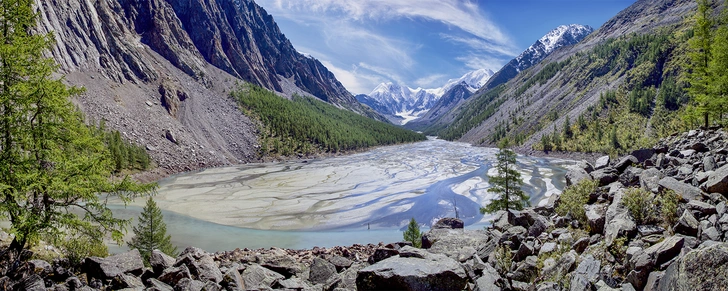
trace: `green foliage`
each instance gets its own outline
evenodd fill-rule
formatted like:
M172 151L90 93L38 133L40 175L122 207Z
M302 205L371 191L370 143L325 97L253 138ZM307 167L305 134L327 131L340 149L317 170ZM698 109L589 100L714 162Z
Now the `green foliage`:
M583 179L578 183L566 188L560 196L559 203L555 210L558 215L563 216L571 215L571 217L579 222L583 226L588 226L588 223L584 206L588 203L589 195L597 190L597 182L587 179Z
M678 218L678 205L680 198L673 190L668 189L660 193L657 198L657 204L659 208L659 213L663 223L668 230L677 222Z
M628 107L630 112L639 114L645 116L649 116L651 112L651 108L653 104L655 96L655 91L651 88L638 88L631 91L628 97Z
M626 206L629 212L637 224L644 224L654 219L654 206L651 197L651 193L641 188L629 188L623 198L622 204Z
M153 250L157 249L170 256L176 257L177 253L177 248L171 242L171 236L166 234L166 224L163 219L163 216L152 197L149 197L140 217L138 219L138 225L133 228L134 236L128 244L133 249L138 249L145 261L149 262L150 257Z
M53 45L51 36L31 32L37 20L32 0L0 1L0 58L0 188L1 194L0 215L9 221L15 238L11 244L12 253L18 254L27 244L42 235L60 240L68 233L89 238L100 238L110 232L113 239L120 241L127 224L126 220L114 218L104 199L99 199L99 193L107 193L127 202L138 193L151 190L154 185L139 185L127 179L110 179L113 167L109 158L110 154L103 142L84 122L83 118L68 98L81 90L67 87L62 80L53 78L57 65L43 54ZM86 214L81 218L67 210L71 207L77 208Z
M514 256L511 251L507 246L503 245L499 245L499 246L495 248L494 253L495 261L496 259L495 266L496 270L502 275L504 275L509 272L510 272L513 264L513 258Z
M384 145L425 140L426 136L362 116L353 112L340 109L334 106L309 97L294 96L292 100L288 100L260 87L250 84L246 84L231 92L231 96L236 99L247 114L260 120L263 126L261 133L261 155L275 155L290 156L296 154L310 154L322 152L334 153L360 149L378 145Z
M104 257L108 256L108 248L102 240L98 238L83 237L75 236L71 236L61 241L60 247L64 256L68 259L71 266L78 266L84 258L93 256L98 257Z
M409 221L408 227L403 233L403 239L406 241L412 242L413 246L417 248L421 248L421 234L420 230L419 225L414 218L411 218L410 223Z
M571 139L573 136L573 131L571 125L570 119L567 115L563 125L563 135L564 139Z
M712 56L711 52L713 39L713 29L714 21L712 18L712 5L710 0L698 0L698 11L695 16L695 25L693 29L693 37L688 41L689 45L690 69L688 77L689 86L688 91L693 98L693 102L687 111L686 119L696 119L701 115L704 121L703 125L707 127L709 124L709 116L715 109L716 104L714 98L709 94L709 90L711 79L711 75L708 68L711 61Z
M97 129L93 133L102 139L110 151L115 173L119 173L125 170L139 170L141 171L149 169L150 165L150 158L144 147L136 145L125 139L123 139L118 131L110 131L106 129L103 120Z
M547 134L543 134L540 141L541 145L543 151L551 151L553 148L551 140L551 136Z
M520 173L515 169L516 163L516 154L511 150L501 147L496 156L497 160L496 168L497 172L497 176L488 176L489 182L492 186L488 191L496 194L498 197L485 206L480 208L480 213L493 213L502 210L508 211L509 209L522 210L524 206L529 206L528 196L520 189L523 183Z

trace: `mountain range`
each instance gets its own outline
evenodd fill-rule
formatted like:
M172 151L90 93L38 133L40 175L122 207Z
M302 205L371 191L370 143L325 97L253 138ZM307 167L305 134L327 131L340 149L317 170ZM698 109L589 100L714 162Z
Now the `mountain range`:
M486 69L482 69L469 72L457 79L449 79L446 84L438 88L424 89L420 88L414 89L404 85L396 84L391 82L379 84L369 95L360 94L356 96L357 100L373 109L388 118L391 122L403 125L412 120L420 117L432 108L443 95L456 86L462 86L469 91L474 92L485 84L493 74L493 71Z

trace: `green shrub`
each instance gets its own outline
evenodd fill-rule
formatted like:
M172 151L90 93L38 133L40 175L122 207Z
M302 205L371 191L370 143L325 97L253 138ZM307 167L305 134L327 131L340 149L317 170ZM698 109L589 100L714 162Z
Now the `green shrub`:
M582 226L588 227L586 213L584 206L588 203L589 195L597 190L597 182L592 180L584 179L578 183L567 188L564 191L560 196L559 203L555 210L559 216L566 216L570 214L572 218L577 220Z
M663 222L668 229L672 227L677 221L678 217L678 203L681 197L672 190L668 190L661 192L657 199L657 203L659 207L660 216Z
M642 224L646 223L650 221L654 218L654 206L651 197L651 193L641 188L631 188L627 190L627 191L624 197L623 196L622 204L626 206L632 216L637 224Z
M496 269L503 275L510 272L513 262L513 255L509 247L504 245L500 245L494 250L494 254L496 261Z
M71 265L72 266L77 266L84 258L93 256L100 257L104 257L108 256L108 248L103 241L91 239L87 237L76 237L74 236L62 241L60 245L62 252L66 257Z

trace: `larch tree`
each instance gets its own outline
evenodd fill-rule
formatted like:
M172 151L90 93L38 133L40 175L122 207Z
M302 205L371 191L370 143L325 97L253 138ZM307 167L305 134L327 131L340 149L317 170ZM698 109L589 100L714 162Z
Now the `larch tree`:
M728 16L728 9L724 8L718 21L718 29L715 31L711 45L711 49L712 55L707 65L707 72L710 77L710 82L706 90L711 97L714 105L713 109L720 119L728 106ZM728 5L728 0L725 4Z
M523 182L520 174L516 168L516 154L511 150L501 146L496 156L497 160L496 168L497 172L495 176L488 175L489 182L492 186L488 191L496 194L498 197L485 206L480 208L481 214L498 212L500 210L505 210L507 211L511 209L520 210L529 205L528 197L521 189Z
M166 234L166 224L163 219L161 211L152 197L149 197L138 220L138 225L133 228L134 236L128 244L131 248L138 249L146 262L148 262L153 250L157 249L168 255L175 257L177 254L177 248L171 242L171 236Z
M693 37L689 41L689 55L691 66L691 70L688 75L688 81L691 86L687 89L693 100L692 104L688 107L688 117L692 119L703 118L703 123L705 127L709 126L709 115L714 112L716 103L713 97L709 93L709 89L711 82L711 74L708 69L712 56L712 46L714 23L712 16L712 12L711 0L698 0L698 10L695 16L694 33Z
M409 221L408 227L403 233L403 239L406 241L412 242L413 246L418 248L421 247L421 239L422 235L421 234L419 225L415 219L411 217L410 223Z
M69 98L81 90L77 88L68 87L59 79L52 76L58 67L53 60L43 55L53 43L53 36L33 33L37 18L33 10L33 0L1 0L0 5L0 216L11 223L10 232L15 235L7 254L16 255L31 242L43 235L53 240L63 239L67 234L86 237L100 241L110 232L112 238L120 242L128 221L114 218L104 199L100 199L100 193L117 196L125 202L133 198L137 193L151 191L154 186L150 184L142 185L132 182L128 179L111 179L112 168L108 150L99 136L94 135L90 127L85 125L82 114L75 109ZM78 217L72 209L77 209L83 213L83 217Z

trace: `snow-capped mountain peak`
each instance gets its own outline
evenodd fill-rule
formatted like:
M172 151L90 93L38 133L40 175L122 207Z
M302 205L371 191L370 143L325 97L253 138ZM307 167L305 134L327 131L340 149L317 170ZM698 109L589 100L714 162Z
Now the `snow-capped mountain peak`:
M514 60L518 63L515 70L519 72L539 62L556 49L561 47L575 44L595 30L589 26L574 24L569 25L562 25L550 31L527 49Z
M362 97L357 97L359 101L368 105L384 115L399 118L403 124L419 117L425 113L449 90L459 84L465 84L468 90L473 92L483 86L494 73L491 69L482 69L469 72L457 79L450 79L444 86L437 88L419 88L414 89L407 86L390 82L379 84L366 98ZM378 104L368 104L375 101Z

